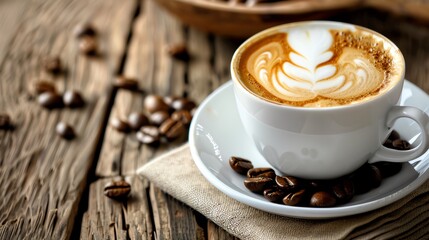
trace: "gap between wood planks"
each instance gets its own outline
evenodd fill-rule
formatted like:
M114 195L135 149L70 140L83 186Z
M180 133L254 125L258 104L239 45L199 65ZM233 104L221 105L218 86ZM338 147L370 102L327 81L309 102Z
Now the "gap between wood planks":
M103 120L102 124L102 128L93 158L92 164L87 177L87 184L79 202L78 210L70 239L80 239L81 233L82 221L84 213L88 210L89 195L90 187L91 183L96 182L99 178L95 173L98 162L103 144L105 134L112 108L114 104L116 96L117 88L112 87L107 90L109 91L108 96L109 99L104 112ZM131 40L133 36L133 27L136 20L140 14L142 6L142 2L138 0L135 11L129 26L127 39L126 39L124 51L121 58L120 64L116 73L115 72L116 76L121 75L123 72L126 61Z

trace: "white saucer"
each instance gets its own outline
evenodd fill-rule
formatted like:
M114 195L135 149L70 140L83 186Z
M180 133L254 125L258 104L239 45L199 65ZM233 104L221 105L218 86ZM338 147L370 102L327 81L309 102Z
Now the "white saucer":
M257 151L252 142L244 131L238 116L231 81L225 84L215 91L201 104L192 121L189 139L191 152L194 160L200 171L211 184L230 197L255 208L278 215L311 219L319 219L346 216L370 211L387 205L404 197L425 182L429 177L429 151L422 156L405 164L400 173L384 180L381 186L365 194L357 195L347 204L331 208L294 207L269 202L263 196L252 193L243 184L244 176L239 175L230 168L228 160L231 156L238 156L246 158L252 161L255 167L266 167L270 166ZM416 86L406 80L402 96L401 105L417 106L429 114L429 96ZM399 120L394 127L404 138L412 142L418 140L419 130L414 122L407 120Z

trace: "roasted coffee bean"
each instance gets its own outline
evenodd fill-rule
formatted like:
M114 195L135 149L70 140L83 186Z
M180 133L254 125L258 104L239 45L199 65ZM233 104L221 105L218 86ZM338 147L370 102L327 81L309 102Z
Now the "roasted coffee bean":
M0 113L0 129L5 130L9 129L11 125L11 120L10 116L4 113Z
M157 127L153 126L143 126L136 134L136 138L142 143L147 145L156 146L160 143L160 135L159 130Z
M169 111L169 107L164 101L162 97L158 95L153 95L153 94L145 97L144 102L144 106L146 110L150 113L158 112L159 111L163 111L167 112Z
M114 86L118 88L130 90L134 90L138 89L138 84L139 86L138 80L131 78L129 78L124 76L120 76L115 79Z
M181 121L184 125L188 126L191 122L192 120L192 116L188 110L178 110L174 112L173 112L171 116L172 119L177 121Z
M305 195L306 191L303 189L296 192L292 192L287 194L282 200L285 205L291 206L295 206L300 204L305 197Z
M399 139L395 139L397 140L392 141L392 148L396 149L397 150L410 150L411 148L411 146L409 142L405 140Z
M62 65L61 61L59 57L50 57L46 59L45 58L44 65L44 69L48 72L53 74L57 74L61 73L62 69Z
M170 45L168 49L168 52L173 58L184 61L188 61L190 60L190 56L186 46L182 44L177 44L175 45Z
M122 120L118 118L113 118L110 123L111 126L116 130L120 132L126 133L130 131L130 127L128 123L127 122Z
M77 25L76 26L73 31L74 36L78 38L87 37L93 37L96 35L96 31L94 27L91 24L87 23L81 23Z
M150 124L149 123L149 121L145 114L141 112L132 112L128 117L128 123L132 130L136 131L140 129L142 126Z
M253 192L260 193L261 193L266 189L270 188L274 186L274 181L270 178L260 177L257 177L253 178L247 178L244 180L244 184L246 188Z
M276 176L275 171L271 168L251 168L247 173L247 177L251 177L249 178L256 177L264 177L271 178L274 180Z
M184 125L181 121L174 120L170 118L163 122L159 128L161 134L166 137L169 141L173 140L183 135L186 131L186 129Z
M332 188L332 192L338 200L339 203L345 203L349 201L353 198L354 194L354 187L352 182L348 179L343 179L333 184Z
M194 108L196 107L196 103L186 98L178 98L171 103L171 107L175 110L185 110L190 111Z
M56 88L54 84L48 81L42 80L35 82L33 86L34 89L34 93L38 95L45 92L56 92Z
M368 177L370 178L371 186L372 188L376 188L380 186L382 181L382 174L380 170L374 165L369 165L370 169L370 175Z
M61 108L64 106L63 100L61 95L60 95L55 92L44 92L40 94L37 99L39 104L44 107L48 109Z
M232 169L236 172L243 175L246 175L249 170L253 168L253 164L249 160L242 158L234 156L233 156L229 158L229 163Z
M84 36L86 37L82 37L79 42L79 46L80 52L86 55L96 55L97 53L98 46L97 39L94 37L88 36Z
M158 126L159 126L165 121L170 118L168 112L164 111L158 111L149 115L149 119L151 124Z
M171 106L174 100L175 101L177 99L181 98L177 96L165 96L164 95L163 100L167 105Z
M402 163L384 162L377 162L372 165L376 166L379 169L382 176L384 178L390 177L396 174L401 171L402 167Z
M321 191L314 193L311 197L310 202L310 206L317 207L331 207L336 205L336 198L331 193L323 191Z
M369 164L365 164L357 170L350 174L349 179L353 184L355 191L356 194L362 194L367 192L372 189L372 187L371 176L372 172L369 166Z
M74 138L75 138L76 135L74 130L71 126L64 122L59 122L56 126L56 131L58 135L65 139L70 140Z
M81 107L85 105L85 102L82 96L78 91L74 90L67 90L63 95L63 101L65 105L66 106L70 108L77 108Z
M392 142L398 139L400 139L400 135L399 134L397 131L393 130L389 135L385 142L382 144L386 147L391 148L395 148L392 146Z
M127 198L131 190L131 185L127 182L124 180L120 180L118 181L113 181L106 184L104 188L104 193L107 197L115 199L122 199Z
M275 179L275 181L279 187L280 188L286 190L291 190L300 187L300 183L301 184L299 179L291 176L276 176Z
M269 188L264 190L263 194L265 198L271 202L280 202L285 197L286 193L285 191L278 188L279 187L275 187L273 188Z

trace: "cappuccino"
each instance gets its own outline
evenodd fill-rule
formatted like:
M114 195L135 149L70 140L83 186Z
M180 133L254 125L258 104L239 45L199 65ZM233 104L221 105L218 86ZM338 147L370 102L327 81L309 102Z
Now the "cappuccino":
M238 74L238 80L248 91L261 98L274 103L300 107L328 107L352 104L367 101L387 91L403 77L402 67L404 63L398 48L383 36L365 28L347 24L337 25L328 25L314 22L302 24L298 23L287 28L272 29L259 34L245 43L242 51L238 53L236 64L233 66Z

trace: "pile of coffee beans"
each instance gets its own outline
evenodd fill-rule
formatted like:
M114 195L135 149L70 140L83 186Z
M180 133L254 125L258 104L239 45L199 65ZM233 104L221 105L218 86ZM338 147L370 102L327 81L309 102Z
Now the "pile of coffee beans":
M186 134L187 134L196 106L195 102L187 98L182 97L166 96L165 97L154 94L149 94L144 99L144 109L139 112L133 112L128 115L127 119L123 119L115 118L111 120L110 125L118 131L123 133L136 132L136 139L145 145L156 146L163 142L171 142Z
M292 176L277 176L273 168L254 168L252 162L243 158L232 156L229 160L230 167L237 173L246 176L244 183L246 188L255 193L263 195L267 200L271 202L284 204L290 206L317 207L332 207L347 203L356 195L365 193L380 186L383 179L390 177L398 173L402 168L402 163L380 162L372 164L367 163L352 173L337 179L327 180L311 180L299 178ZM399 150L405 150L410 149L410 144L405 140L401 139L399 134L394 130L386 141L384 146Z

